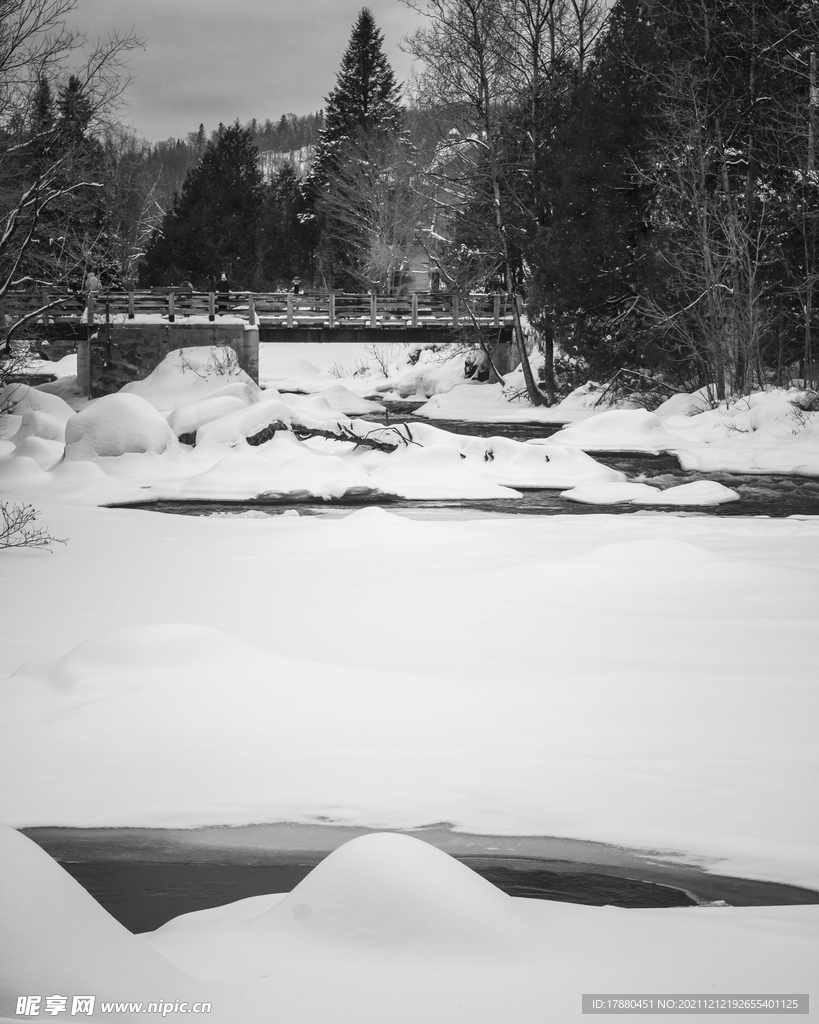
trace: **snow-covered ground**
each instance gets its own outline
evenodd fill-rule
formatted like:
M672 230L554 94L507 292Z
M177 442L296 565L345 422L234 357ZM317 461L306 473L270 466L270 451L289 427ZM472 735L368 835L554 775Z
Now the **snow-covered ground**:
M477 438L452 434L425 423L389 428L355 418L384 408L351 392L335 378L312 394L280 393L272 387L262 391L238 366L226 366L208 347L172 352L149 376L74 411L67 385L47 391L11 384L0 395L0 405L9 409L0 429L0 496L35 496L38 501L69 501L101 504L163 499L343 498L392 495L408 498L449 499L517 498L521 488L563 488L624 480L623 474L600 464L577 448L533 446L503 438ZM380 450L367 446L368 437L383 445Z
M360 395L380 394L386 399L417 399L416 415L421 419L476 421L490 423L563 423L568 425L546 443L589 451L674 452L684 468L703 472L784 473L819 476L819 417L814 396L799 386L775 388L719 403L704 390L694 393L673 395L652 414L627 400L612 408L599 386L584 385L553 407L531 407L525 397L521 368L505 376L503 384L481 384L464 378L465 352L447 359L444 353L422 350L416 364L410 365L410 349L397 345L378 346L379 360L387 374L374 372L374 359L356 355L355 346L312 345L298 346L262 345L262 378L269 385L310 394L323 390L335 381Z
M717 873L819 887L819 830L814 809L817 775L817 677L812 639L819 602L819 519L687 518L654 512L578 517L412 516L372 507L333 517L193 517L94 507L115 493L239 494L287 477L289 490L316 475L315 488L365 486L421 492L440 481L467 490L532 486L633 487L576 448L461 437L419 424L417 441L396 453L333 451L338 441L300 441L288 430L253 448L244 439L270 420L356 426L323 398L257 392L243 379L207 383L166 369L147 382L75 412L53 394L28 391L7 421L0 498L31 501L63 547L0 551L5 604L0 653L0 820L9 825L168 826L326 820L391 829L448 821L463 832L564 836L617 844ZM17 996L93 993L101 1000L209 1000L211 1021L488 1021L579 1018L581 992L807 992L816 978L817 907L623 910L510 899L424 843L393 835L357 840L335 853L287 897L262 897L175 920L147 938L131 937L36 846L11 830L1 835L5 951L0 1012L13 1020ZM196 449L178 442L182 426L198 430Z
M136 1021L171 1016L210 1004L201 1018L221 1024L308 1024L327 1020L348 1024L389 1021L398 1024L580 1019L581 993L804 993L817 958L815 907L661 910L597 908L508 897L462 865L417 839L394 835L362 836L334 852L288 895L261 896L175 919L150 935L133 936L109 917L79 885L30 841L9 830L0 830L0 850L8 870L0 878L0 919L8 936L5 963L16 980L0 1005L11 1017L17 993L42 993L40 1008L54 995L94 994L96 1020ZM141 1002L141 1010L103 1012L106 1002ZM732 1020L749 1021L757 1017L738 1013ZM51 1019L90 1019L64 1014Z

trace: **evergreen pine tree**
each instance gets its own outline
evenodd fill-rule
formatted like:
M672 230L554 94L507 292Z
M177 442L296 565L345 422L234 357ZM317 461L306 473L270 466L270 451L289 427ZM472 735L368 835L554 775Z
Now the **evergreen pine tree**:
M68 144L75 145L81 141L85 135L92 116L91 105L80 80L77 76L71 74L66 85L61 88L58 100L59 117L61 124L61 131Z
M355 280L350 271L355 264L354 247L344 245L344 231L339 224L328 224L328 212L322 210L322 195L333 188L333 179L347 160L354 159L355 148L369 145L380 136L398 134L402 125L402 111L399 104L400 90L391 67L383 51L383 34L377 29L371 10L365 7L360 12L342 60L335 87L326 99L323 125L316 148L312 169L304 185L305 208L317 219L313 230L319 243L314 257L317 274L328 286L354 286Z
M371 10L365 7L361 11L355 24L338 73L336 86L326 99L324 126L319 138L311 176L316 187L324 184L339 165L344 145L359 136L374 131L396 132L401 127L402 115L399 103L400 90L391 67L383 51L383 34L377 29Z
M172 209L165 215L161 227L152 240L141 268L142 285L171 284L189 276L198 288L208 288L222 271L227 272L233 287L243 288L252 286L256 264L256 240L264 194L257 150L248 131L237 122L226 128L222 126L216 137L207 143L204 154L198 165L187 174L180 193L175 194Z

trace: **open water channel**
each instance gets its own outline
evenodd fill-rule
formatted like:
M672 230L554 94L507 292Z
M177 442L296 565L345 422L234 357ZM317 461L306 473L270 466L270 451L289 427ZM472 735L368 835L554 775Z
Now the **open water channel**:
M699 480L714 480L736 491L740 500L712 506L689 507L653 505L641 513L672 512L677 515L703 515L723 517L761 516L781 518L790 516L819 515L819 478L774 474L740 474L725 472L700 473L683 470L675 455L620 452L595 452L591 455L598 461L625 473L630 482L649 483L664 488ZM310 499L296 502L292 499L235 502L213 501L202 502L170 501L135 503L130 506L177 514L208 515L219 512L234 513L255 509L275 514L293 508L303 515L325 515L332 511L350 511L362 505L380 504L390 508L445 515L466 513L536 515L636 514L642 507L625 503L606 505L589 505L562 498L558 489L523 490L521 498L476 500L418 500L364 497L360 500L327 502ZM485 437L501 436L521 441L552 436L560 429L560 424L506 424L435 420L432 425L454 433ZM410 411L390 412L389 425L417 420ZM384 423L382 415L364 417L374 423Z

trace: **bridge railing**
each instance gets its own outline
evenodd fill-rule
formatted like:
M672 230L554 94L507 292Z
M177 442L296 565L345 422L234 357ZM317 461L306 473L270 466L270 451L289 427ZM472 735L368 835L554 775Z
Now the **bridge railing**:
M476 324L482 327L502 327L511 324L512 316L507 296L487 293L416 292L401 296L389 296L372 293L310 291L297 293L232 291L228 293L198 292L174 287L134 291L97 291L84 296L77 293L19 292L7 293L3 305L3 313L17 317L39 309L38 318L43 323L55 320L93 324L111 319L124 320L156 315L172 322L192 316L214 318L219 315L233 315L267 327L322 327L326 328L375 327L459 327Z

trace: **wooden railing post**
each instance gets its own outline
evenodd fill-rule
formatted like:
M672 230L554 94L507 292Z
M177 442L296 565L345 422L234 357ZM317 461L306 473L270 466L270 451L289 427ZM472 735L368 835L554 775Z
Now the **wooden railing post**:
M418 324L418 296L417 292L413 292L411 296L411 327L416 328Z
M328 320L329 326L332 330L336 326L335 319L335 295L332 291L328 296Z
M215 293L211 292L208 295L208 317L209 321L215 321L215 312L216 306Z
M293 295L289 292L286 297L286 312L287 328L293 328L294 322Z
M377 293L371 291L370 296L370 323L373 328L378 327L377 310Z
M175 320L174 292L169 290L168 295L168 318L170 323L173 323Z
M134 293L132 290L128 292L128 314L127 312L128 319L134 319L135 315L134 302Z

